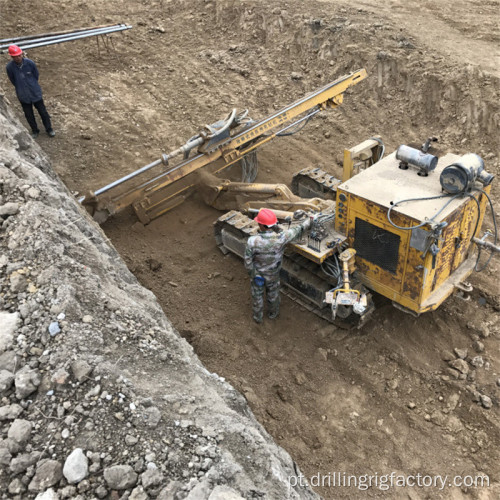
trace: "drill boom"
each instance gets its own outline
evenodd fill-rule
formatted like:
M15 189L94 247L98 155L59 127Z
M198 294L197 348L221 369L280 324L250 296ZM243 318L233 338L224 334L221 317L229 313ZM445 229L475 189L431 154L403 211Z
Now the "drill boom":
M91 208L93 212L116 214L132 204L141 222L147 223L181 203L195 184L195 178L192 174L202 168L213 174L225 169L234 164L287 129L306 119L302 117L290 125L293 120L305 113L311 116L328 107L335 108L343 102L343 93L350 87L358 83L367 76L366 70L362 69L348 75L344 76L333 82L254 124L242 131L231 136L227 120L220 129L208 125L209 135L205 130L190 140L187 144L156 161L94 192L90 192L78 201ZM169 160L181 152L185 153L184 160L166 171L158 174L142 182L127 188L122 186L128 184L130 180L162 163L166 165ZM199 153L191 158L186 158L196 145ZM234 110L230 119L236 118ZM240 124L236 121L233 128Z

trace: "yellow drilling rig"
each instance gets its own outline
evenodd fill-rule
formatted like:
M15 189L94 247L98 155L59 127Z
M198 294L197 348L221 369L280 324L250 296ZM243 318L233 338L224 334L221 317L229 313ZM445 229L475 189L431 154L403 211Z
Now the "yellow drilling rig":
M340 105L347 90L367 77L366 70L360 70L335 81L259 121L252 120L246 111L239 114L234 110L224 119L206 126L181 147L144 167L80 199L96 220L101 221L131 205L144 225L183 202L187 195L197 188L207 203L219 209L230 210L214 223L216 243L223 252L243 256L246 240L259 229L253 218L260 208L271 208L284 225L298 224L303 216L313 216L314 222L301 241L289 244L283 260L281 273L284 292L319 316L345 327L362 326L374 309L372 291L390 299L395 307L415 315L434 310L457 289L464 295L472 290L466 279L474 271L482 270L498 247L496 222L493 242L489 241L490 233L481 234L484 215L488 204L492 208L490 193L493 175L487 173L483 160L475 154L460 156L448 153L439 157L433 154L432 137L418 148L402 145L387 157L381 137L374 137L345 151L342 180L318 168L304 168L293 177L291 185L254 183L257 173L256 150L273 139L296 132L320 111ZM215 175L235 165L241 166L241 182L232 182ZM480 261L481 252L489 252L488 257Z

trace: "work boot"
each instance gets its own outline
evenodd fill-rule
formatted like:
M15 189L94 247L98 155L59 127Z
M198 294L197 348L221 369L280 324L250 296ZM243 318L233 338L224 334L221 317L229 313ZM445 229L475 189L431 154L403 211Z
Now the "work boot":
M50 137L55 137L55 135L56 135L54 130L52 129L51 129L47 131L47 133L49 136Z
M258 316L254 315L253 318L253 319L257 324L261 324L263 320L262 316Z

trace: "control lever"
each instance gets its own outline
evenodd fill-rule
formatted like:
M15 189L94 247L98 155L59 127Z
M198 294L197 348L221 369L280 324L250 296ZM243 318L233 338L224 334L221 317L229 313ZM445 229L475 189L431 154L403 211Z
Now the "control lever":
M427 238L426 246L422 255L421 258L424 259L429 251L432 256L432 269L435 269L436 261L436 257L440 250L437 242L442 241L441 235L443 230L448 225L446 222L442 222L435 226L434 228Z
M440 250L436 243L435 242L430 245L430 249L429 250L432 256L432 269L435 269L436 261L436 257Z
M440 250L438 245L436 243L439 239L435 237L428 237L428 242L424 251L421 257L424 261L428 252L430 252L432 256L432 269L435 269L436 259L436 257Z
M474 237L473 236L472 241L478 245L479 247L487 249L493 252L500 252L500 246L494 244L494 243L486 241L486 239L490 236L492 236L492 233L488 230L487 230L481 239Z

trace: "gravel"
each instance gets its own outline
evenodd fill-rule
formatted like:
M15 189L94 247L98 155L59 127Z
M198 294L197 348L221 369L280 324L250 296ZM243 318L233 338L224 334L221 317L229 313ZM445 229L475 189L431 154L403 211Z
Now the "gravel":
M244 399L229 384L203 367L190 346L172 327L152 293L141 286L104 235L55 176L44 153L28 138L17 148L26 133L0 97L0 128L8 139L0 142L0 177L3 183L0 198L0 225L9 238L0 238L0 367L0 463L5 471L0 477L1 490L19 498L58 499L105 498L117 491L131 499L163 498L226 499L267 495L271 498L285 498L291 491L283 479L297 472L289 455L277 445L255 420ZM310 489L298 486L292 490L295 498L318 498Z

